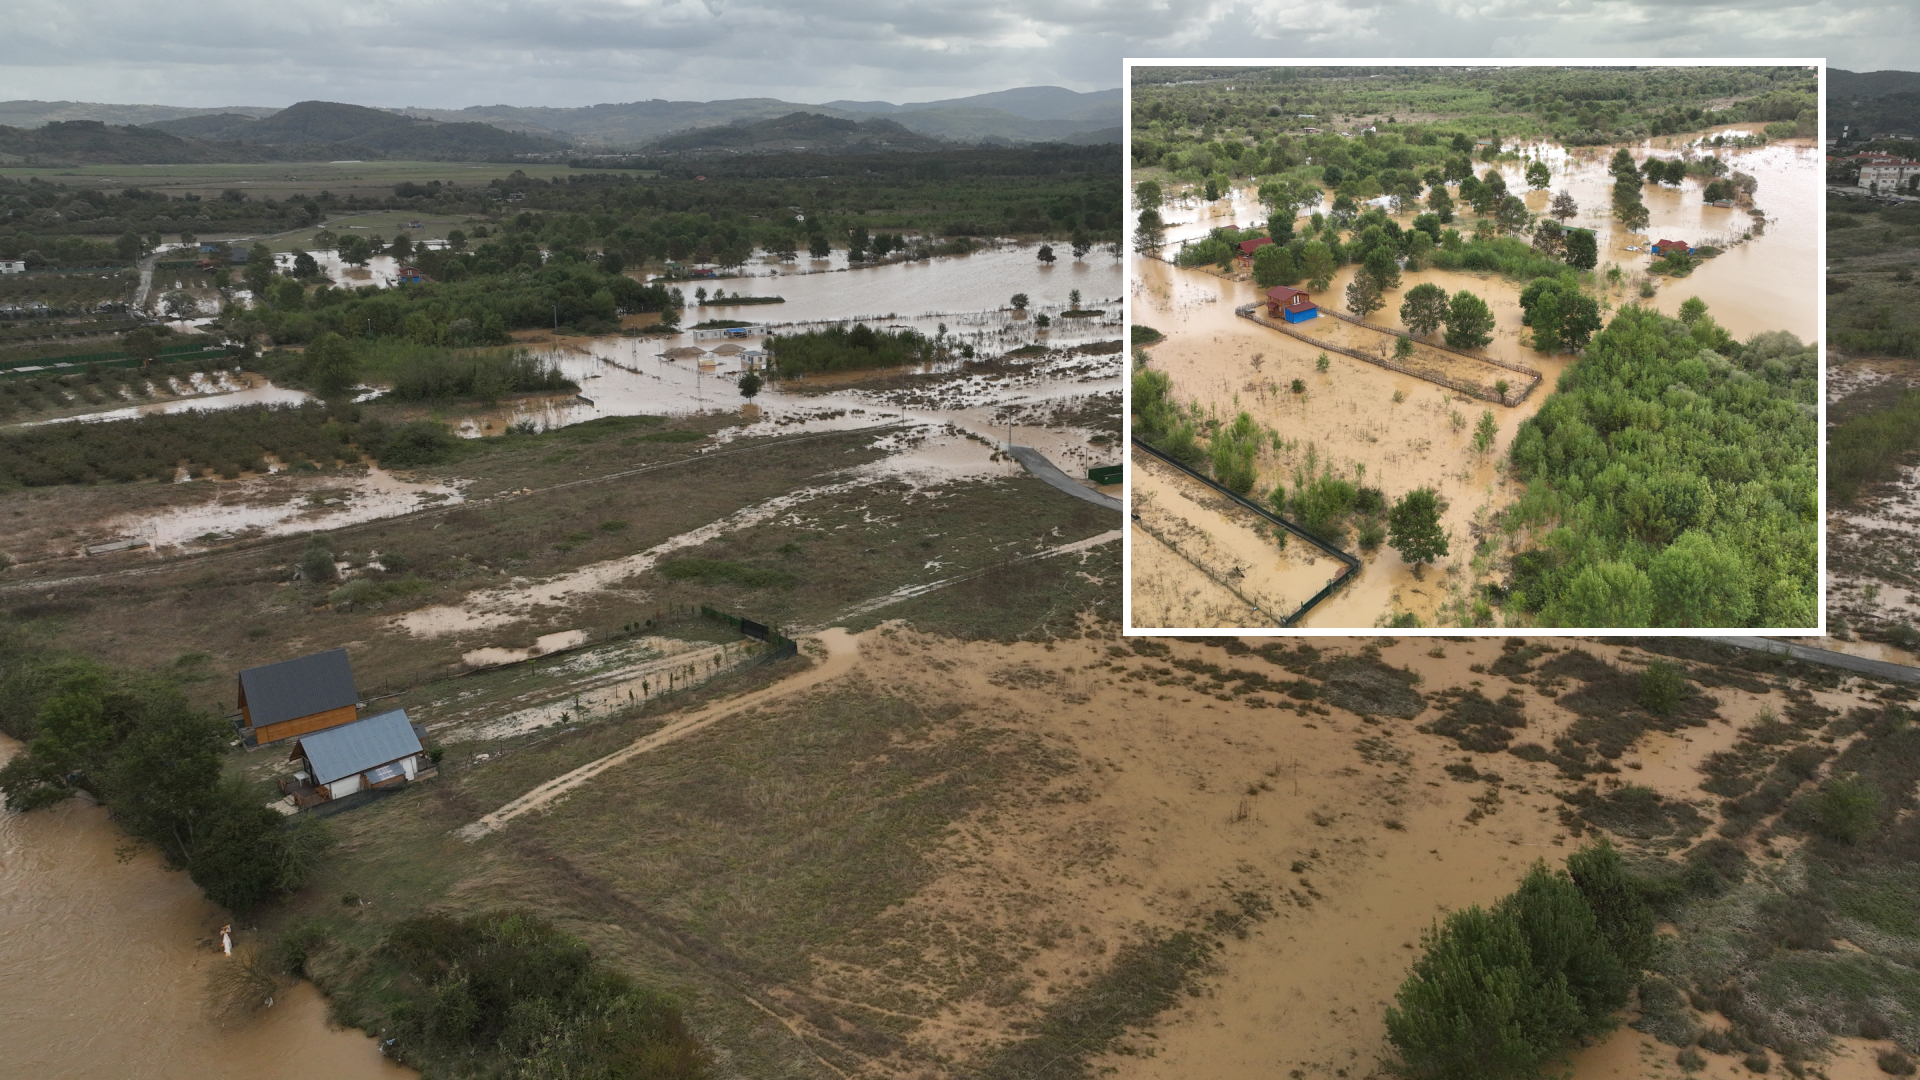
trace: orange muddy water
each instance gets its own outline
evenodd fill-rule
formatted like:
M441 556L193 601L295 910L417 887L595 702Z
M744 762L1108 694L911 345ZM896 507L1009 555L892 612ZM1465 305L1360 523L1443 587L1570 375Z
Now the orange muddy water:
M102 809L77 798L53 808L26 815L0 809L0 1045L5 1075L46 1080L243 1080L288 1075L322 1075L343 1080L401 1080L418 1075L382 1057L375 1041L359 1032L328 1028L325 1001L309 984L298 984L275 995L274 1005L236 1029L221 1029L208 1017L204 987L212 966L229 961L218 951L219 930L231 918L206 900L184 874L168 872L151 851L122 862L114 850L126 841ZM0 762L19 752L20 743L0 736Z
M1496 331L1484 354L1542 371L1541 385L1514 407L1492 404L1334 352L1319 369L1320 348L1235 315L1235 307L1256 302L1263 291L1246 276L1177 268L1157 259L1135 256L1129 273L1132 321L1159 329L1167 339L1150 348L1153 364L1173 377L1173 397L1228 419L1243 410L1279 435L1281 447L1261 450L1256 499L1278 484L1293 492L1311 462L1383 489L1390 500L1416 487L1432 486L1442 498L1451 551L1419 576L1389 547L1359 552L1350 533L1342 546L1363 559L1362 572L1301 621L1306 628L1370 628L1409 612L1429 626L1470 622L1469 597L1493 561L1474 551L1491 516L1515 500L1523 490L1498 468L1521 421L1536 412L1574 356L1540 354L1523 345L1518 283L1487 273L1432 269L1407 273L1372 320L1395 329L1405 290L1425 282L1480 295L1495 312ZM1525 192L1524 162L1500 166L1511 190L1524 193L1531 210L1543 212L1553 192L1568 190L1581 208L1569 224L1597 230L1602 271L1616 263L1623 280L1599 293L1606 311L1639 301L1672 315L1688 297L1702 297L1714 317L1740 339L1765 330L1788 330L1807 342L1816 337L1819 299L1816 252L1821 178L1819 153L1809 140L1789 140L1754 149L1712 151L1759 182L1755 204L1766 212L1759 227L1745 210L1704 207L1698 177L1677 189L1649 184L1642 193L1653 220L1650 234L1628 234L1610 222L1608 159L1616 147L1568 149L1541 143L1522 150L1549 163L1554 179L1547 191ZM1216 203L1177 200L1167 211L1171 255L1178 241L1226 224L1252 225L1264 219L1250 184ZM1662 237L1731 247L1681 280L1648 275L1646 245ZM1210 594L1196 568L1193 585L1135 580L1133 626L1150 629L1188 593ZM1377 335L1323 315L1296 328L1333 344L1375 349ZM1192 531L1212 538L1234 534L1233 522L1203 512L1186 520ZM1636 158L1681 156L1685 139L1660 139L1630 147ZM1345 266L1316 298L1325 306L1338 306L1355 268ZM1474 429L1483 411L1492 413L1498 434L1485 452L1473 448ZM1154 558L1140 564L1156 574L1183 572L1181 560ZM1463 360L1458 377L1481 382L1484 366ZM1657 290L1650 301L1637 297L1642 280ZM1260 625L1259 618L1244 614L1234 625Z

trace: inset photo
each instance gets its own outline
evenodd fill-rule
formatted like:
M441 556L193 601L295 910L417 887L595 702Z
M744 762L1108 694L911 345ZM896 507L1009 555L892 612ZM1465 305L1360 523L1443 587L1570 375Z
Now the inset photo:
M1128 60L1130 415L1126 613L1129 633L1497 629L1505 631L1820 632L1822 619L1823 66L1821 60L1612 64L1461 61L1397 64Z

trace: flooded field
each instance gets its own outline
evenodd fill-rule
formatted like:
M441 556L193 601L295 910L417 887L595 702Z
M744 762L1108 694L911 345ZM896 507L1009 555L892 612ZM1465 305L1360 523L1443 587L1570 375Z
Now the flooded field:
M1163 593L1147 601L1135 594L1135 622L1164 627L1202 628L1216 625L1277 627L1346 570L1344 564L1294 536L1278 547L1273 526L1150 455L1135 450L1131 460L1134 530L1152 535L1162 547L1184 559L1220 589L1232 594L1243 610L1230 623L1216 624L1203 621L1213 607L1204 591L1190 599ZM1136 554L1134 580L1145 583L1175 567L1140 562ZM1198 518L1215 527L1204 532L1192 523Z
M126 841L103 809L76 798L60 806L28 815L0 809L0 1045L5 1047L8 1074L45 1080L195 1080L281 1075L292 1060L305 1070L350 1080L401 1080L418 1075L385 1059L371 1037L326 1026L326 1001L305 982L275 994L273 1004L236 1029L221 1028L210 1019L204 987L211 968L232 961L219 952L219 929L231 919L204 899L184 874L167 871L152 851L121 861L115 850ZM21 744L0 736L0 763L19 751Z
M1309 459L1350 479L1380 486L1390 500L1423 485L1439 493L1451 551L1419 579L1390 547L1366 556L1362 572L1315 609L1303 627L1373 627L1394 616L1412 613L1424 626L1469 624L1468 598L1502 554L1488 521L1521 493L1500 465L1520 422L1537 411L1574 355L1544 355L1522 346L1520 284L1493 274L1438 270L1406 272L1373 320L1396 329L1404 291L1424 282L1480 296L1493 311L1497 325L1484 355L1541 372L1541 385L1523 400L1507 407L1332 351L1320 367L1323 349L1236 315L1234 309L1261 302L1263 292L1247 275L1178 268L1158 259L1136 255L1129 276L1134 322L1160 329L1167 339L1149 349L1155 367L1172 375L1172 398L1228 420L1242 410L1279 435L1283 448L1261 450L1256 496L1280 484L1293 491ZM1720 150L1732 168L1755 174L1768 221L1747 240L1678 280L1654 277L1656 308L1673 315L1686 298L1700 295L1715 318L1741 339L1764 330L1788 329L1807 341L1816 336L1819 295L1814 270L1821 190L1817 150L1803 139L1749 150ZM1627 270L1617 286L1598 281L1603 312L1635 302L1645 263L1647 236L1615 232L1609 220L1607 159L1615 148L1528 147L1554 169L1552 188L1525 196L1538 213L1554 191L1570 190L1582 208L1571 224L1599 231L1602 272L1611 261ZM1736 239L1751 226L1745 213L1701 206L1697 180L1679 190L1649 185L1644 193L1656 235L1698 243ZM1177 202L1168 211L1169 255L1181 240L1225 224L1252 225L1265 219L1250 184L1217 203ZM1517 388L1525 379L1509 370L1434 350L1419 361L1435 375L1484 386L1504 377ZM1375 353L1389 347L1392 337L1323 315L1293 328L1331 343ZM1216 514L1201 512L1187 521L1196 535L1227 535L1232 528ZM1325 305L1337 305L1356 268L1347 266L1316 296ZM1497 435L1486 451L1475 450L1472 439L1482 412L1491 412ZM1635 151L1677 157L1678 141L1658 140ZM1502 166L1511 190L1525 191L1523 166ZM1147 607L1136 590L1135 626L1165 625L1139 621ZM1804 289L1782 267L1808 267ZM1171 597L1181 588L1134 583Z

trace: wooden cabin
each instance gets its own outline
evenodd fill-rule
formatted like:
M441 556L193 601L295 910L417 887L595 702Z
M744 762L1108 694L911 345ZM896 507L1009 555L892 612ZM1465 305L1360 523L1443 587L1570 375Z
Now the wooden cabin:
M402 710L395 710L298 738L289 759L299 766L291 782L282 781L282 789L303 808L370 790L401 785L436 771L423 749L419 733Z
M396 284L415 283L422 283L431 280L423 271L416 267L409 265L403 265L397 271Z
M1281 318L1291 323L1303 322L1317 317L1317 306L1307 292L1287 286L1276 286L1267 291L1268 316Z
M357 716L358 694L345 648L240 671L238 681L243 736L250 736L256 746L354 722Z
M1674 253L1692 254L1693 249L1687 242L1661 239L1652 246L1651 251L1656 256L1662 256Z
M1273 243L1270 237L1259 237L1253 239L1241 241L1237 245L1238 257L1243 267L1250 267L1259 248Z

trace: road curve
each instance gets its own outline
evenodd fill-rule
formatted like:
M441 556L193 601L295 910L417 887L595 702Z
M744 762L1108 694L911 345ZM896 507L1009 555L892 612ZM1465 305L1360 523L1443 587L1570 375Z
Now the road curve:
M1010 445L1010 452L1028 471L1052 486L1068 494L1107 509L1118 511L1123 507L1119 500L1078 483L1036 450L1030 447Z

